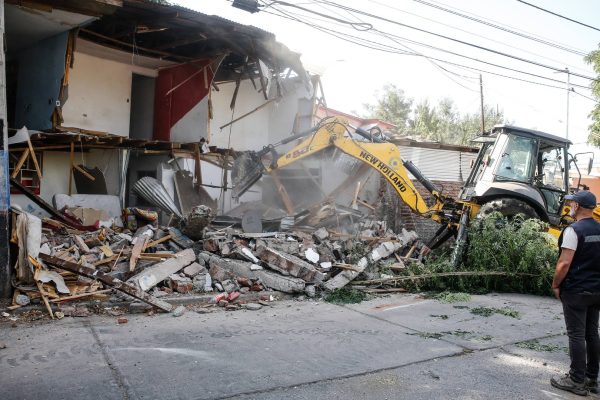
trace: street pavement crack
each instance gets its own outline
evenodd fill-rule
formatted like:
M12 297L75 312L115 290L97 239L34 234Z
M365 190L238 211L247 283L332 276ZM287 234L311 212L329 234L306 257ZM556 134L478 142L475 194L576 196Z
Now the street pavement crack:
M278 386L265 389L260 389L252 391L243 392L211 399L212 400L221 400L234 399L241 396L244 396L260 394L265 394L280 390L285 390L295 388L299 388L321 383L338 381L340 380L359 377L397 369L421 364L436 360L466 355L467 353L463 351L460 351L455 353L433 357L428 359L411 362L389 367L375 369L352 374L340 375L340 376L304 382L296 384Z
M304 387L322 383L333 382L353 378L370 375L383 372L427 363L432 361L441 359L459 357L474 353L480 353L498 350L507 353L511 353L503 347L530 340L538 340L560 336L564 335L564 333L556 333L527 339L523 339L509 343L505 343L501 345L479 349L472 349L442 338L438 339L461 349L461 350L447 355L432 357L427 359L401 364L394 366L370 370L352 374L348 374L324 379L318 379L311 381L296 384L260 389L252 391L242 392L226 396L213 398L212 400L222 400L233 399L245 396L257 395L270 393L282 390L286 390ZM403 328L416 333L422 333L421 331L364 312L341 305L337 305L343 308L374 319L385 322L392 325Z
M122 373L118 369L115 362L112 358L107 350L107 346L102 342L96 330L89 319L86 319L83 323L90 331L96 343L99 347L101 351L103 358L110 370L114 380L121 391L123 396L123 400L129 400L135 397L129 393L128 386L126 383L126 379Z

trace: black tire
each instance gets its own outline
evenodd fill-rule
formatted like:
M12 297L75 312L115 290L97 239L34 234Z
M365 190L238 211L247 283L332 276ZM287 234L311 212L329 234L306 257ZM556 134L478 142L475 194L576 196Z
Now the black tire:
M540 217L534 208L522 200L511 198L499 198L483 204L478 213L476 218L482 218L494 212L499 212L510 220L518 214L522 214L526 219L533 218L539 219Z

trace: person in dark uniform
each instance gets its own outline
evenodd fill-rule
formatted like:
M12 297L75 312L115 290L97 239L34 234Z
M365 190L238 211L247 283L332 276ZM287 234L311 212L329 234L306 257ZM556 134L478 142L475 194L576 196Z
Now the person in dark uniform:
M583 190L565 197L571 207L570 214L577 221L564 229L559 239L560 255L557 263L552 286L555 295L562 303L569 343L569 353L571 361L569 373L564 376L550 379L552 386L580 395L586 395L590 392L598 393L597 381L599 369L600 341L598 330L600 303L600 223L593 218L593 210L596 206L596 197L589 191Z

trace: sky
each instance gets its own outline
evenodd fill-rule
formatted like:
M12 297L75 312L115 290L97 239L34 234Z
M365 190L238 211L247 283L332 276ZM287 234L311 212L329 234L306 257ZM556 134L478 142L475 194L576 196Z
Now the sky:
M516 126L545 131L563 137L567 136L567 78L576 93L570 91L568 137L576 144L585 143L587 138L588 116L594 104L589 87L591 80L576 76L596 77L591 67L585 63L582 54L599 48L600 32L543 12L516 0L288 0L288 2L310 10L306 11L285 4L264 0L259 1L269 6L254 14L234 8L229 0L176 0L174 3L211 15L217 15L243 24L255 26L275 34L277 40L299 54L306 69L321 75L328 107L349 113L365 114L364 103L375 103L376 96L386 84L394 84L417 102L427 98L432 105L444 98L452 98L461 113L477 113L480 106L479 76L481 72L485 103L503 110L507 119ZM531 3L581 22L600 28L600 0L526 0ZM295 18L332 30L348 39L350 35L370 42L368 46L385 47L385 51L369 48L346 41L289 18ZM551 44L544 44L461 17L437 7L442 7L478 18ZM419 31L398 24L404 24L511 55L504 56ZM556 80L556 82L484 64L480 60ZM491 72L556 86L552 88L497 76ZM435 58L487 71L483 72L430 60ZM333 3L370 13L373 17L341 9ZM400 50L413 55L398 54ZM565 68L571 72L568 77Z

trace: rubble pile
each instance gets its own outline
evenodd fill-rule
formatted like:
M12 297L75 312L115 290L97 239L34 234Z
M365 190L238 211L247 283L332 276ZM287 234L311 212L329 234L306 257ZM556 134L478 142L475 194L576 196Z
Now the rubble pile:
M73 300L108 300L112 297L133 298L154 308L180 315L185 310L177 309L167 301L182 295L203 294L211 303L231 310L244 307L251 309L260 301L271 301L282 294L312 297L344 287L360 276L365 280L386 278L391 270L401 267L403 258L416 254L421 247L416 234L405 230L398 234L388 231L382 221L367 220L355 224L357 234L343 234L324 227L309 232L299 230L287 232L246 233L233 227L219 228L209 223L210 209L204 207L191 214L191 220L179 225L189 236L177 228L143 224L136 229L107 227L87 232L62 225L58 227L45 220L38 239L30 231L14 237L25 238L18 244L26 247L27 258L18 269L19 280L15 287L12 310L31 303L43 303L52 317L57 306L63 307Z

